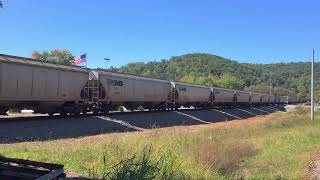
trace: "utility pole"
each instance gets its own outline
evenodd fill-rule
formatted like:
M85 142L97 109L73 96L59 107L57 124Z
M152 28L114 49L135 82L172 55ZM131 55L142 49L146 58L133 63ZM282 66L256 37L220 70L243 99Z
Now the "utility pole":
M311 70L311 120L314 120L314 60L315 52L313 48L312 55Z
M269 73L269 74L270 88L269 93L271 96L272 92L272 84L271 73Z
M104 58L105 62L106 60L106 65L105 69L107 69L107 62L111 60L108 58Z

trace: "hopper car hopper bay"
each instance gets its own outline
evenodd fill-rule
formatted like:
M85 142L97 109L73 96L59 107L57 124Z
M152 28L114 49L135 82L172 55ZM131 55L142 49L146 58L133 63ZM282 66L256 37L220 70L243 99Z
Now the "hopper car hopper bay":
M181 107L208 108L223 106L255 106L279 104L293 104L305 102L305 100L289 96L276 96L269 94L262 94L258 93L213 87L156 79L112 72L104 70L92 69L69 65L65 65L45 62L38 60L22 57L0 54L0 115L5 115L10 108L25 108L32 109L37 113L47 113L51 115L58 112L61 116L84 114L91 111L95 114L104 114L117 109L121 106L125 106L127 109L134 110L141 106L146 109L153 110L177 110Z

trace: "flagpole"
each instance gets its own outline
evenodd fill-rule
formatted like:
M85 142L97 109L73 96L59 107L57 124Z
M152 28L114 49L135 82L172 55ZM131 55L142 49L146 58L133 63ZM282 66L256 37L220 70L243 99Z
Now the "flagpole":
M87 63L88 59L87 58L87 52L85 53L86 55L86 68L88 68Z

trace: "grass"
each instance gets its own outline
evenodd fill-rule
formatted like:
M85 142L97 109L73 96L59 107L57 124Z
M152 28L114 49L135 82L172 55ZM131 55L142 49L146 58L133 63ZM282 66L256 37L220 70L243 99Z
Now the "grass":
M193 156L196 162L206 166L214 171L216 171L224 175L233 175L239 167L238 166L241 161L242 160L254 155L255 151L253 145L246 143L238 143L232 142L234 143L209 143L195 144L193 151Z
M156 129L144 132L128 133L105 135L84 138L41 142L21 143L6 145L0 145L0 154L6 156L51 162L64 164L67 171L76 172L85 176L96 177L102 179L242 179L303 179L306 175L308 162L310 161L310 155L320 150L320 119L316 113L316 120L310 122L307 111L300 109L289 113L278 113L268 116L265 121L247 126L231 126L227 128L218 128L214 125L208 125L189 127L185 128L181 127L165 129Z

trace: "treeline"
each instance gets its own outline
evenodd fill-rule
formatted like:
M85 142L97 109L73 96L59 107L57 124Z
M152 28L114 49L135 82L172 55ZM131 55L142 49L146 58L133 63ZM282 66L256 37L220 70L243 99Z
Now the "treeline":
M271 93L278 95L295 95L301 97L309 97L310 79L310 63L305 62L289 63L263 64L254 64L240 63L214 55L199 53L194 54L189 54L173 57L167 60L154 61L146 63L140 62L128 64L119 68L113 68L110 70L125 73L163 79L172 80L207 85L233 89L242 90L249 90L262 93L269 93L271 88ZM320 66L316 65L316 80L319 79ZM319 87L318 82L315 87ZM317 96L320 92L316 92Z

